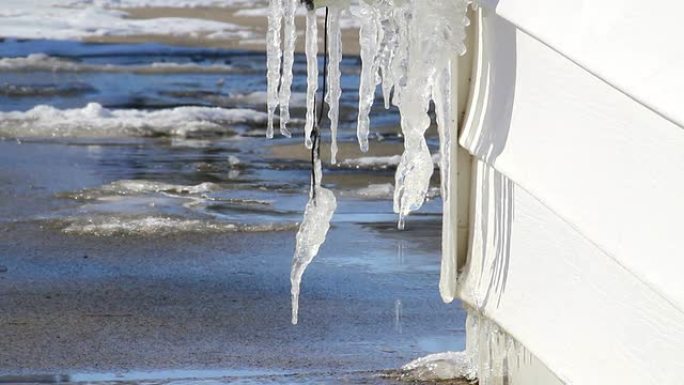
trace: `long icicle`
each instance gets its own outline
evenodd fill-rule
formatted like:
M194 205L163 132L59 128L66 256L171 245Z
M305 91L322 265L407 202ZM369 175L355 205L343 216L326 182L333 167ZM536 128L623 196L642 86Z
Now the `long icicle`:
M266 136L273 139L274 133L274 119L275 111L279 104L279 100L278 89L280 81L281 59L282 54L281 45L281 29L283 13L283 0L270 0L268 18L268 28L266 40L267 50L267 99L268 121Z
M304 216L296 237L296 250L293 258L291 274L292 316L291 322L295 325L298 323L299 299L303 274L318 253L320 247L324 242L330 227L330 222L337 206L335 195L328 189L321 187L322 177L322 163L320 157L320 124L322 117L323 101L321 101L321 111L312 131L312 146L311 150L312 168L310 198L305 209ZM324 51L324 61L327 66L327 42ZM326 8L326 39L329 12ZM327 89L325 80L323 86L323 94ZM327 74L324 65L324 79Z
M293 81L293 71L295 47L297 35L295 21L295 14L299 0L284 0L283 12L284 16L284 35L282 73L279 97L280 107L280 130L281 134L287 137L291 137L291 134L287 127L290 120L290 109L291 89Z
M378 24L377 26L378 14L374 7L367 4L363 1L359 2L359 10L357 16L361 21L361 25L359 33L360 54L362 62L362 67L360 79L359 96L359 108L357 124L357 136L360 148L363 153L369 151L369 143L370 113L375 97L375 90L379 80L377 55L378 53Z
M340 65L342 58L342 45L340 24L341 8L337 6L331 6L328 11L329 15L326 27L328 30L328 53L329 57L328 68L328 89L325 99L329 107L328 116L330 121L331 137L331 164L335 164L338 150L337 137L337 133L339 122L339 102L341 95L341 76Z
M306 18L306 39L307 77L307 107L305 129L305 143L307 148L311 149L313 145L311 138L312 132L314 128L316 116L315 115L316 94L318 86L318 31L317 18L315 10L308 10Z
M441 193L443 204L442 227L442 254L439 289L442 300L446 303L451 303L455 299L457 290L457 260L458 254L457 247L458 243L457 202L456 192L453 188L457 182L456 178L457 156L455 144L456 136L451 134L457 130L456 117L454 113L455 97L452 87L452 68L449 64L439 75L432 91L440 142L440 169Z

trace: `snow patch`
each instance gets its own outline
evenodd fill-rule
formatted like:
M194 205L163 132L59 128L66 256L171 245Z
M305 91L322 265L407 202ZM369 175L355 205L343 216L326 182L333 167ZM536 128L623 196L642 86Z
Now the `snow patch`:
M250 109L231 109L200 107L182 107L152 111L132 110L110 110L96 103L90 103L86 107L78 109L59 109L49 106L41 105L25 112L0 112L0 136L21 137L62 137L127 136L178 136L183 137L193 134L208 134L217 135L233 133L230 126L239 125L263 125L266 121L266 114Z

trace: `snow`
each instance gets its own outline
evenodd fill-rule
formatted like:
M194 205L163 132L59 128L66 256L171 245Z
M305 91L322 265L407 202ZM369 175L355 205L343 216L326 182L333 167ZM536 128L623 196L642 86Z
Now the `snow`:
M13 0L3 0L3 7L14 10L0 14L0 36L17 38L75 40L103 36L155 35L186 36L206 35L221 32L221 38L242 39L254 35L243 27L230 23L191 18L166 17L162 18L140 19L127 18L127 12L100 6L99 1L77 1L67 4L59 0L33 0L29 1ZM124 1L127 6L153 4L147 0L146 2ZM156 0L156 4L167 4L173 6L176 1Z
M261 2L257 0L72 0L69 6L94 6L110 8L127 8L150 7L167 7L184 8L207 7L234 7L250 5Z
M39 105L26 112L0 112L0 136L23 137L120 136L128 135L143 136L154 136L163 135L184 137L192 133L206 132L218 134L232 134L231 126L239 124L262 125L266 124L266 114L261 112L249 109L231 109L200 107L181 107L151 111L138 110L108 109L96 103L91 103L82 108L70 109L59 109L45 105Z

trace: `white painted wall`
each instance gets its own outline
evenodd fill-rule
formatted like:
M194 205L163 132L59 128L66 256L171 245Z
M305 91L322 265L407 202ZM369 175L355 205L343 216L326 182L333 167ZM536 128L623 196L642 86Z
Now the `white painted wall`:
M634 25L630 0L610 11L625 13L622 18L602 8L614 1L599 2L593 9L582 6L589 2L501 0L495 10L485 8L471 104L460 143L482 162L476 167L469 264L466 267L460 293L465 302L480 309L525 346L568 384L684 384L684 281L679 276L684 269L684 130L673 122L678 118L667 110L674 100L683 101L684 88L676 86L684 79L684 66L661 68L669 60L677 64L679 47L665 53L662 46L631 52L660 57L627 60L618 41L612 49L600 44L602 36L618 40L633 32L624 29ZM648 63L661 63L658 71L665 71L674 79L661 82L664 92L653 98L650 93L657 85L645 83ZM522 23L534 36L520 30L513 22ZM661 21L643 18L653 28ZM592 34L598 28L606 35Z

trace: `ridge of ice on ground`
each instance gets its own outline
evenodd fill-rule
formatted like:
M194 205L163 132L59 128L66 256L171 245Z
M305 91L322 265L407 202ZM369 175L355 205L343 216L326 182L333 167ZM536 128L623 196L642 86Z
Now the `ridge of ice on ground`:
M134 217L110 217L104 216L87 219L79 218L69 218L58 221L67 225L62 228L63 233L78 235L110 236L117 235L134 235L143 236L185 233L244 232L258 232L289 231L293 229L294 224L280 223L252 224L230 223L197 219L190 219L154 216Z
M126 65L99 64L83 63L76 61L40 53L36 53L21 57L10 57L0 58L0 71L11 71L22 72L39 71L62 72L110 72L117 73L122 72L147 74L166 73L228 73L245 71L242 69L237 69L230 65L222 64L211 64L160 62L155 62L148 64Z
M441 381L459 378L468 378L472 372L469 366L469 360L466 352L442 352L422 357L410 362L402 367L402 378L417 381Z
M162 135L183 137L190 134L205 132L217 134L233 134L232 125L258 125L263 126L266 122L266 113L248 109L230 109L206 107L181 107L151 111L138 110L108 109L97 103L90 103L83 108L69 109L59 109L45 105L39 105L26 112L0 112L0 136L23 137L118 136L116 135L157 136Z

